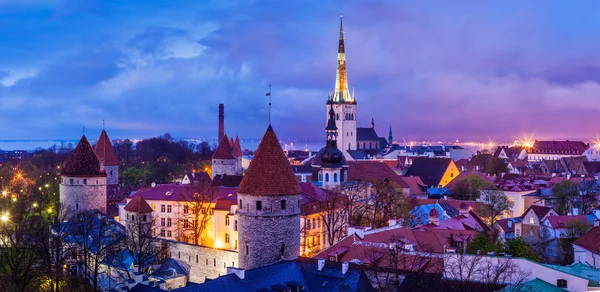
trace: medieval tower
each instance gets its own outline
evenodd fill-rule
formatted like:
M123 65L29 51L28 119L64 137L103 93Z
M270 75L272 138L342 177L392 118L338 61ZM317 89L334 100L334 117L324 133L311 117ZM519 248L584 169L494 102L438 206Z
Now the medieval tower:
M241 269L251 269L274 263L283 260L292 260L297 258L300 246L300 219L301 189L295 177L289 162L284 153L273 129L269 126L261 141L257 150L238 188L238 200L239 248L238 259Z
M357 150L357 130L356 121L357 115L354 94L350 94L348 84L346 71L345 52L343 27L341 14L340 16L340 28L338 50L338 60L335 87L333 93L330 92L327 103L326 110L326 120L329 120L329 113L330 105L332 105L335 113L335 120L339 135L338 140L342 153L346 154L347 150Z
M105 130L102 131L97 143L94 148L94 151L99 160L100 164L100 169L107 173L107 185L118 185L119 181L119 163L117 159L116 154L109 138Z
M64 166L61 176L59 191L60 202L65 211L73 212L77 212L96 209L106 214L107 202L107 174L100 167L100 163L90 144L84 134L73 153L67 161Z

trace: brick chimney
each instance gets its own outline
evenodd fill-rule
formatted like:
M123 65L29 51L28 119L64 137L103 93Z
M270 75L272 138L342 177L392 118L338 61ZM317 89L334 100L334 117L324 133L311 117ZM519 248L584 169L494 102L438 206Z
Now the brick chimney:
M219 144L220 142L223 138L224 134L224 104L219 104L219 125L218 140Z

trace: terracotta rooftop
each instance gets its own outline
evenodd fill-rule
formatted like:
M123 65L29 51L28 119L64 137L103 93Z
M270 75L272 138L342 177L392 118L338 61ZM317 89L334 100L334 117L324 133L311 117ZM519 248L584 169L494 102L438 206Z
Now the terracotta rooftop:
M410 188L409 184L408 184L396 173L385 163L379 161L369 160L365 160L361 161L348 161L348 181L366 181L364 182L382 181L386 179L397 184L400 188Z
M103 162L105 166L110 166L119 164L115 151L107 134L105 130L102 130L101 134L94 148L94 151L99 160Z
M531 210L533 210L533 211L540 221L545 216L552 210L554 210L552 207L546 206L532 205L519 217L523 219L527 213Z
M545 219L550 223L550 224L552 228L564 228L568 227L568 224L578 222L583 225L586 226L590 226L591 224L586 215L565 215L563 216L551 216Z
M229 140L226 134L225 134L219 144L212 157L212 159L235 159L231 145Z
M247 170L238 189L238 193L258 195L285 195L300 194L301 190L299 186L290 164L271 126L269 126L263 137Z
M90 144L84 134L77 146L72 154L66 162L62 172L62 175L89 177L90 176L106 176L106 173L100 170L100 166L99 161Z
M239 157L243 155L241 148L240 141L238 136L237 135L234 144L234 155L237 157Z
M573 243L574 244L586 249L587 250L600 255L600 227L595 227L590 230L576 239Z
M149 213L153 212L153 210L151 206L146 202L143 197L139 196L134 198L123 208L127 211L138 213Z
M570 140L562 141L537 141L536 139L530 153L541 154L562 154L579 155L583 155L585 151L589 148L589 145L581 141L568 141Z

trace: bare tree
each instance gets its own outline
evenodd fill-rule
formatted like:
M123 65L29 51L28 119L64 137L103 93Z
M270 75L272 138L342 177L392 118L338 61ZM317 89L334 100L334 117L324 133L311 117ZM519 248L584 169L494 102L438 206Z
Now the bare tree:
M325 200L318 202L320 211L319 214L323 223L325 228L324 232L326 236L328 246L331 246L343 238L347 234L348 216L344 207L347 206L347 197L339 188L327 191L326 194Z
M485 190L481 190L481 199L484 204L484 206L481 211L482 211L482 216L489 220L490 226L494 226L495 223L498 217L511 208L512 208L513 204L507 197L502 190L494 188L490 188Z
M69 220L71 215L62 208L59 207L58 210L48 209L48 221L50 229L47 240L43 242L44 246L42 255L43 265L48 278L49 278L48 285L49 290L59 292L61 288L61 282L63 282L66 276L64 266L67 261L68 253L65 248L69 234L69 225L64 223Z
M123 242L124 248L133 259L133 266L138 268L135 272L141 272L145 271L147 267L154 263L157 259L161 251L160 248L160 243L158 235L152 233L152 221L151 216L143 215L138 215L127 221L127 234L125 239ZM132 278L132 275L127 274L128 277Z
M345 210L349 217L349 225L354 226L361 226L368 223L367 213L368 203L370 199L371 195L371 188L370 183L361 181L355 181L343 185L340 190L346 195L347 199L345 205Z
M182 240L191 238L192 243L200 245L202 236L213 216L212 205L216 201L218 194L218 189L210 185L210 182L205 182L203 181L189 186L183 193L183 197L179 204L183 206L182 222L178 222L178 227L180 231L178 237Z

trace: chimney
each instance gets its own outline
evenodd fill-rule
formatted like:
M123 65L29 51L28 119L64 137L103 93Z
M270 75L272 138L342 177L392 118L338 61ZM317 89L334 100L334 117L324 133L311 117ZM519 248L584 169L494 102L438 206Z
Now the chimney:
M231 267L227 267L227 274L234 274L240 279L244 279L245 277L245 270L240 268Z
M347 272L349 267L349 263L347 262L343 262L342 265L342 273L344 276Z
M596 227L600 226L600 220L596 219L594 219L594 227Z
M219 139L217 143L220 143L224 135L224 104L219 104L219 120L218 139Z
M319 258L318 261L318 270L319 272L322 271L325 265L325 259L323 258Z
M434 224L435 225L439 225L439 211L435 208L434 208L430 211L429 218L430 223Z

